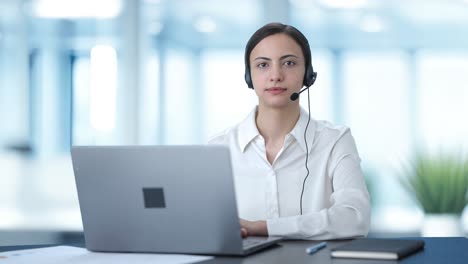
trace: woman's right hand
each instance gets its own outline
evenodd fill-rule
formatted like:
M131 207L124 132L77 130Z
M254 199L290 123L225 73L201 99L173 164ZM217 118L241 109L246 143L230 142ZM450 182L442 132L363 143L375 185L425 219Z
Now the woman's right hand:
M248 236L248 233L246 228L242 227L241 228L241 237L244 238Z

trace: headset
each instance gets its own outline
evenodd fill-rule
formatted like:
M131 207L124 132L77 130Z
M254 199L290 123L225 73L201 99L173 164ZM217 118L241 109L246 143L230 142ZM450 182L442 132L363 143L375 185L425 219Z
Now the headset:
M318 74L314 70L311 61L311 57L310 48L307 42L307 47L304 52L306 63L306 68L302 86L306 86L297 93L293 93L290 97L290 101L294 101L298 99L300 94L306 90L308 91L308 121L306 127L304 131L304 139L306 147L306 153L305 166L307 173L303 181L302 189L300 199L300 213L302 216L303 212L302 203L305 186L306 181L309 175L308 160L309 151L306 134L310 121L310 94L308 89L315 83ZM245 73L245 81L250 89L253 89L253 85L251 77L250 68L250 63L246 57L245 66L246 64Z

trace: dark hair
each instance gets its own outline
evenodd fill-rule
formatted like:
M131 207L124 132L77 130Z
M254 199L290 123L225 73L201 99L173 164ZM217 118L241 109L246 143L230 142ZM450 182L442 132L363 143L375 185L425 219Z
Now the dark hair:
M265 25L256 31L250 38L246 45L245 52L245 80L249 88L253 88L250 70L250 55L252 51L259 42L265 38L272 35L282 33L287 35L293 39L301 48L305 59L305 63L306 73L304 77L304 85L308 86L312 85L315 80L315 74L312 67L311 60L311 53L309 44L307 39L299 30L292 26L279 23L270 23Z

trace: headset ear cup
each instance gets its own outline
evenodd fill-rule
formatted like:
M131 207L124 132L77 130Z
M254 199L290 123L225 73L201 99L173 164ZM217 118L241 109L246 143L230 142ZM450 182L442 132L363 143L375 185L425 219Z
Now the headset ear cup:
M250 68L248 67L246 67L245 72L245 81L248 86L248 88L253 89L253 84L251 78L250 72Z
M307 67L303 84L304 86L309 87L313 85L316 79L317 74L318 73L314 72L312 65L308 66L310 67Z

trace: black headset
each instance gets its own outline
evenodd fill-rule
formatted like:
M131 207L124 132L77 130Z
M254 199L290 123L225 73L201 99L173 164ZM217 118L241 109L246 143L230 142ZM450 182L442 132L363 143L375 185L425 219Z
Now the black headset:
M306 62L308 62L306 66L305 77L304 75L303 85L308 88L309 87L313 85L316 79L317 75L317 74L314 70L311 61L311 57L310 53L306 54L305 53L306 58ZM245 66L246 64L245 73L245 81L247 84L249 88L253 89L253 85L251 77L250 66L250 62L246 60ZM250 58L246 58L247 60Z

